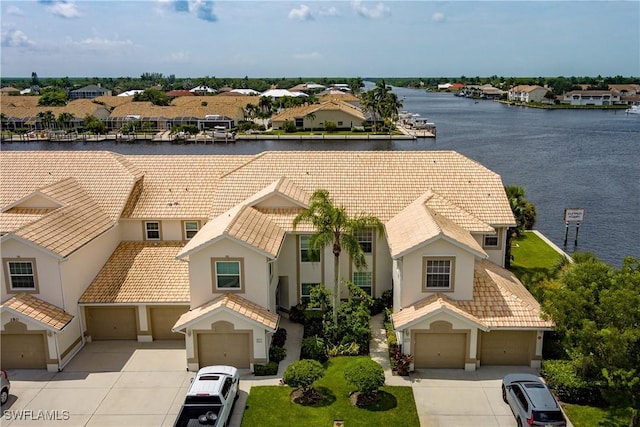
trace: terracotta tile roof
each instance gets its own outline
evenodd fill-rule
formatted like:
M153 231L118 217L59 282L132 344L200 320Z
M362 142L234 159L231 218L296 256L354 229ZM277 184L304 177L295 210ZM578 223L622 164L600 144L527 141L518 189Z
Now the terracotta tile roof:
M318 152L306 151L277 151L258 154L241 166L222 176L218 185L213 204L213 214L217 216L260 191L284 175L306 193L311 194L318 189L326 189L337 205L343 205L351 215L363 213L377 216L381 221L386 222L423 194L430 189L482 222L492 225L516 225L513 217L500 176L474 161L454 151L395 152L389 151L322 151Z
M48 196L62 205L56 209L42 209L40 215L34 214L31 209L26 209L25 217L21 220L16 219L25 210L18 208L12 208L8 212L0 214L0 223L4 228L13 225L19 227L12 229L3 228L2 232L9 232L18 237L34 243L61 256L66 257L113 226L114 222L82 188L74 178L68 178L38 190L38 193Z
M184 247L177 256L182 258L197 250L225 237L242 242L260 251L269 257L273 258L277 257L281 245L285 237L285 231L275 223L266 215L247 205L239 205L209 221Z
M286 208L292 206L307 207L311 196L306 192L298 187L293 181L284 176L282 177L255 194L244 201L244 203L255 207L259 207L263 201L273 198L273 196L282 196L286 201L283 206L277 206Z
M300 222L294 231L292 224L295 217L300 213L301 209L299 208L267 208L255 207L256 210L268 216L274 223L287 232L306 233L313 233L315 230L310 222Z
M121 242L102 269L78 301L82 304L123 303L189 303L190 299L188 267L188 263L175 259L182 246L181 242Z
M279 315L235 294L230 293L226 293L207 303L191 310L180 317L172 329L175 331L183 330L192 324L221 309L226 309L241 315L255 322L272 331L276 330L279 320Z
M113 221L118 220L135 183L143 174L125 157L119 154L103 151L1 151L0 156L0 209L4 209L37 190L70 177L74 178L82 188Z
M144 174L139 191L132 195L127 204L122 216L126 218L143 219L208 219L211 215L211 211L219 177L224 173L234 169L250 160L254 156L242 155L214 155L210 156L194 155L173 155L169 156L147 155L131 155L126 158Z
M442 196L431 191L431 196L426 199L425 206L429 208L432 211L445 216L466 230L476 233L495 233L495 229L468 212L452 203Z
M409 205L385 224L387 239L392 257L397 258L438 238L444 238L457 245L472 251L478 256L483 257L487 256L482 248L469 232L441 214L436 213L426 206L425 202L433 196L432 192L427 192Z
M75 317L65 311L32 295L21 293L14 296L2 304L2 308L27 317L38 322L47 328L57 331L61 331Z
M540 305L513 274L488 260L480 260L475 263L474 274L474 280L473 301L457 301L443 295L432 295L420 301L393 314L393 324L398 329L403 329L433 313L443 306L454 312L478 323L486 326L490 329L511 328L532 328L547 329L553 326L552 322L541 318L541 310Z
M63 113L68 113L79 119L83 119L86 115L95 115L108 116L109 113L105 106L88 99L79 99L71 101L66 106L38 106L37 103L40 97L28 96L13 96L9 97L1 97L2 112L8 117L13 117L22 119L30 117L36 117L38 113L42 112L51 111L56 117Z
M341 111L355 117L355 119L362 121L366 119L361 109L344 101L332 99L318 104L308 104L296 107L286 109L280 113L273 116L272 121L276 122L303 117L311 113L317 113L321 111Z

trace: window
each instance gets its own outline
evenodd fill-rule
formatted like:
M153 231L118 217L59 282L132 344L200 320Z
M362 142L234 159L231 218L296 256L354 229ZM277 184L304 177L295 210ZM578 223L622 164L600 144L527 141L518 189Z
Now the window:
M302 118L295 118L295 126L298 127L303 127L304 125L304 119Z
M9 288L9 291L37 291L37 279L35 267L35 260L31 259L16 259L12 260L6 260L6 270Z
M223 260L213 260L215 284L215 291L227 291L242 290L242 266L240 260L232 260L227 259Z
M319 262L319 253L314 253L309 247L309 242L310 236L300 236L300 262Z
M353 283L361 289L370 296L372 296L372 272L353 272Z
M438 289L452 289L453 285L453 277L454 265L453 258L425 258L424 268L425 274L425 290Z
M518 385L512 385L514 394L520 403L525 412L528 411L529 407L528 403L524 395L524 394Z
M355 237L357 238L360 245L364 253L368 254L372 253L373 245L373 231L370 229L364 229L366 230L361 230L355 233Z
M158 222L145 222L145 236L146 240L160 240L160 223Z
M302 283L301 286L301 302L308 304L310 300L310 295L311 291L314 287L319 285L319 283Z
M499 238L497 234L495 235L484 235L484 241L483 246L487 248L497 248L499 245Z
M199 222L197 221L185 221L184 224L184 236L185 240L189 240L195 236L199 230Z

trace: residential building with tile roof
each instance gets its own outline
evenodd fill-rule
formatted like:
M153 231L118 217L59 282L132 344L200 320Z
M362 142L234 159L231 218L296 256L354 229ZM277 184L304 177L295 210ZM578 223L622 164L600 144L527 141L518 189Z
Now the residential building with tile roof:
M385 224L383 235L365 229L358 235L368 266L358 271L347 256L340 258L340 275L374 297L393 289L394 326L404 352L414 354L416 368L443 367L471 370L483 365L504 364L540 365L542 335L553 326L540 317L540 306L516 278L503 268L509 227L516 225L499 175L454 151L392 152L375 151L265 152L255 155L123 155L107 152L13 152L0 152L0 230L2 237L2 359L13 367L63 368L87 340L128 339L142 341L165 339L185 341L187 368L193 370L208 364L230 364L244 369L268 361L268 348L282 312L307 299L313 286L324 284L333 289L333 261L329 247L316 260L308 256L308 240L314 229L305 222L293 229L293 218L308 206L312 193L325 188L336 205L343 206L349 215L375 215Z

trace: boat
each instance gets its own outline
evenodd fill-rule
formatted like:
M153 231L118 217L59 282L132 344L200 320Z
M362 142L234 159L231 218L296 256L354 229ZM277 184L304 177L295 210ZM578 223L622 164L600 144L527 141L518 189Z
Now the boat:
M235 132L229 132L227 128L223 126L215 126L213 132L213 140L214 142L218 141L223 142L221 141L228 142L235 142Z
M633 105L629 108L625 110L626 115L627 114L631 114L640 115L640 105L636 104L634 105Z

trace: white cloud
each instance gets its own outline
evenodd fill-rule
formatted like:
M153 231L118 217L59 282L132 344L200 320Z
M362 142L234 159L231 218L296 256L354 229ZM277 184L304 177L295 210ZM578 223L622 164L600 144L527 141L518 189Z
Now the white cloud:
M377 3L372 9L366 6L359 0L355 0L351 2L352 9L359 15L365 18L378 19L390 14L390 8L385 5L381 2Z
M309 60L317 60L322 59L322 54L316 51L312 51L314 52L303 53L293 54L294 58L298 59Z
M301 21L309 21L314 19L311 10L308 6L303 4L297 8L291 9L288 15L289 19Z
M88 51L115 52L120 52L124 50L128 50L134 46L134 43L130 40L124 40L110 39L94 36L75 41L71 39L67 39L67 43L74 46L78 50Z
M174 52L165 57L165 61L172 62L180 62L178 63L184 62L190 59L190 52L188 51L177 51L179 52Z
M0 45L4 47L30 47L35 45L35 42L28 38L28 36L20 30L10 29L2 31L0 38Z
M437 22L444 22L446 19L445 14L440 12L436 12L431 16L432 21Z
M49 8L50 12L56 15L67 19L80 17L81 15L77 8L76 4L71 1L61 1L59 2L53 2Z
M22 10L16 6L12 5L7 8L5 12L9 15L19 16L23 16L24 14Z
M332 6L327 8L322 8L319 13L320 15L325 16L339 16L340 14L337 8L336 8Z

